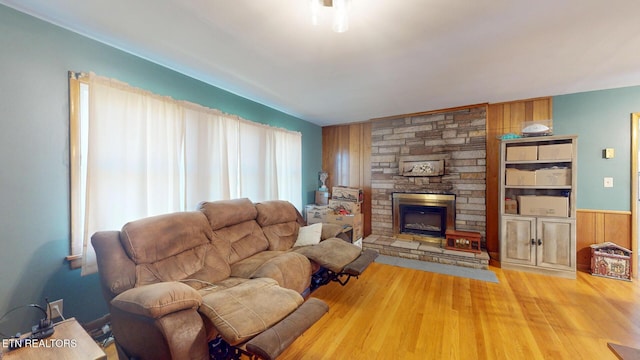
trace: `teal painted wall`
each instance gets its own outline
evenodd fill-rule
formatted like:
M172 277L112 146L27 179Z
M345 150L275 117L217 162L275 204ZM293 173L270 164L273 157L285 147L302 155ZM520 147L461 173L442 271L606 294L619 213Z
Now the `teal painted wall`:
M69 240L68 84L66 71L92 71L100 75L112 77L157 93L194 102L240 116L246 119L302 132L303 150L303 199L305 203L313 202L313 192L317 186L317 173L321 167L321 128L263 105L250 101L144 60L0 5L0 161L0 316L13 307L34 302L42 304L45 296L52 300L63 298L65 316L74 316L83 322L95 319L108 312L101 293L97 275L81 277L79 271L69 270L64 258L68 254ZM0 323L0 332L9 335L26 331L39 315L32 308L15 312Z
M554 133L559 135L578 134L578 195L577 208L582 209L590 209L624 211L630 211L631 197L631 175L630 171L631 161L631 113L640 111L640 86L630 87L557 96L553 98L553 111ZM602 150L606 148L615 148L615 159L603 159ZM603 177L614 177L614 188L603 188Z
M302 132L303 136L303 202L313 202L313 192L317 186L317 172L321 167L321 128L312 124L226 92L152 63L25 15L0 5L0 179L0 316L12 307L33 302L41 302L45 296L51 299L65 298L65 315L77 317L81 321L88 321L103 315L107 310L101 295L97 274L81 278L78 271L70 271L63 259L67 254L69 237L68 144L68 101L67 70L92 71L158 93L220 109L247 119ZM559 134L575 134L579 135L578 188L578 207L582 209L630 210L630 113L640 111L640 87L626 88L557 96L553 100L554 133ZM18 331L25 331L38 316L31 308L15 312L0 323L0 332L10 335ZM616 158L609 160L602 159L601 150L607 147L616 148ZM614 188L606 189L601 185L605 175L614 177Z

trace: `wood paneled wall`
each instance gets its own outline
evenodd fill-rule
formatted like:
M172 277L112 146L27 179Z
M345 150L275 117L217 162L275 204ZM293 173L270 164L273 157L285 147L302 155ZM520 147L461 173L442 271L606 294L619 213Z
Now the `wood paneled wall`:
M498 234L499 218L498 206L499 202L499 183L500 147L499 136L508 133L521 133L523 122L552 119L552 97L541 98L511 102L490 104L488 107L487 118L487 197L487 205L486 245L493 264L498 265L500 251Z
M587 271L590 269L591 257L591 252L590 245L606 242L612 242L631 250L631 212L619 211L591 210L585 210L577 209L577 266L579 270Z
M365 237L371 233L371 122L323 127L322 132L322 168L330 174L326 184L330 188L338 185L363 188L365 199L362 207ZM498 236L499 216L498 206L499 146L499 136L509 132L520 133L524 122L552 119L552 97L547 97L504 103L489 104L487 114L487 205L486 244L493 265L499 265L499 240ZM590 267L590 245L610 241L627 248L631 249L631 213L599 210L583 210L577 209L577 264L579 269L587 271Z
M362 188L364 193L364 201L362 205L364 236L368 236L371 232L371 122L344 125L323 127L322 132L322 169L330 174L326 184L330 190L332 186L346 186Z

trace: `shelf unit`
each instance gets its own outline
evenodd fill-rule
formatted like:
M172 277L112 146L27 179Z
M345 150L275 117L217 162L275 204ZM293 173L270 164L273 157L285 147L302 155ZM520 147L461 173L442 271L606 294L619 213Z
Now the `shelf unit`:
M527 271L570 278L576 278L576 216L577 176L577 135L569 136L544 136L501 141L499 208L500 218L499 232L501 268ZM519 201L517 214L507 213L505 208L506 198L517 199L521 196L552 196L554 201L567 204L568 208L565 214L554 207L543 204L538 208L531 208L523 215L522 205ZM518 152L518 147L527 146L527 155L531 155L532 146L536 148L536 159L540 148L549 153L547 145L562 145L566 148L559 159L553 156L540 160L507 160L507 152ZM526 180L516 177L507 184L507 172L524 175ZM564 170L560 170L565 177L556 177L558 169L568 169L569 174ZM548 171L555 171L552 177L548 175Z

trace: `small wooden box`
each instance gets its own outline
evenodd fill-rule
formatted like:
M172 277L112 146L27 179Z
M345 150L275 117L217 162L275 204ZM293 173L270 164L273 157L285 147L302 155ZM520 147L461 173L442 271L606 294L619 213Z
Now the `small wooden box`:
M481 253L481 234L477 232L462 231L454 230L447 230L445 234L446 238L445 248L451 250L467 251L468 252Z
M607 242L603 243L590 245L592 257L591 262L591 271L592 275L624 280L631 281L631 266L630 262L631 256L631 251L612 242Z

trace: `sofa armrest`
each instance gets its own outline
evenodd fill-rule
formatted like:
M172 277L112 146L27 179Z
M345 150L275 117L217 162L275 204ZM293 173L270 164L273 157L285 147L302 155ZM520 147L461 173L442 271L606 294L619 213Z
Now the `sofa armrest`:
M322 223L322 229L321 240L325 240L331 238L336 238L334 237L340 238L339 234L342 234L343 230L343 226L338 224L330 223Z
M182 310L193 309L197 309L202 303L202 296L194 289L185 284L178 282L163 282L130 289L118 295L111 301L111 305L125 312L139 315L150 318L157 319L168 314Z
M127 255L121 244L119 231L98 231L90 238L96 254L96 258L103 292L108 302L122 292L135 287L136 279L136 273L135 264Z

